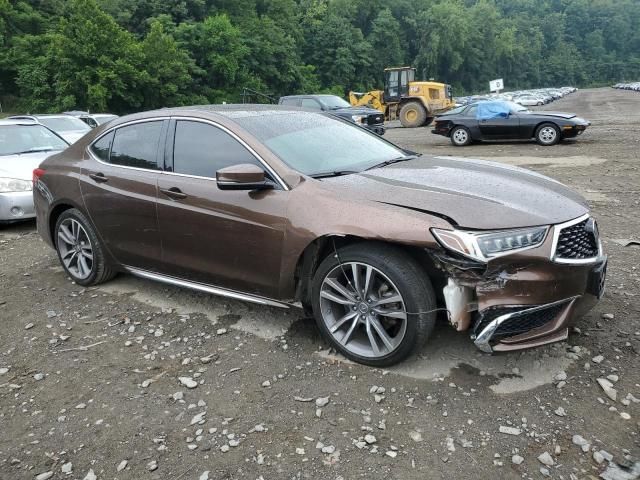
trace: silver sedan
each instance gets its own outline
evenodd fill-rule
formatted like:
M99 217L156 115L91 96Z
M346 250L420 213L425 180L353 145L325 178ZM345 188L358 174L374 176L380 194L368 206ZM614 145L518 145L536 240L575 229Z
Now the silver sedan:
M32 189L32 179L33 171L50 155L67 148L68 143L45 126L29 120L0 120L0 223L26 219L35 217Z

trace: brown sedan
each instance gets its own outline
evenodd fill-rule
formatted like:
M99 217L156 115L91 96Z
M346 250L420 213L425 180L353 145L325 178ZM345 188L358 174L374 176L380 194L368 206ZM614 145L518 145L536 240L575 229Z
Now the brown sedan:
M96 285L121 272L238 299L285 308L300 306L314 315L320 329L335 348L353 360L381 367L401 361L429 338L439 310L458 331L469 330L477 346L487 352L520 349L566 339L569 322L592 306L603 293L606 264L596 225L583 198L556 181L521 168L465 159L416 156L352 124L322 113L276 107L242 106L166 109L123 117L96 128L68 149L46 160L34 173L34 194L40 235L56 250L68 275L79 285Z

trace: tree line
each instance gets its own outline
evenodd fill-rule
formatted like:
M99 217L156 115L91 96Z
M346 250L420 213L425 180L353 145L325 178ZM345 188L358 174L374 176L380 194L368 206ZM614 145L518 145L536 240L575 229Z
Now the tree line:
M406 65L416 66L419 79L433 79L453 84L455 95L486 91L489 80L502 77L508 89L566 85L585 86L640 79L640 2L636 0L0 0L0 98L5 110L47 112L80 109L121 113L168 106L239 101L244 87L273 95L330 91L343 96L347 91L382 88L384 67Z

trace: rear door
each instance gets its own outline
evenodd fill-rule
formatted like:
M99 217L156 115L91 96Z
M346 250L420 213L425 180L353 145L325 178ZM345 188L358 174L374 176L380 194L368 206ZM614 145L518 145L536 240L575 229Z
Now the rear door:
M90 157L81 167L80 186L87 211L105 245L118 262L128 266L152 270L157 266L161 253L156 208L158 179L163 166L161 147L169 119L133 123L119 127L98 138L88 149L86 155Z
M286 220L285 215L289 193L282 184L271 190L256 191L220 190L215 179L217 170L234 165L252 163L269 170L262 161L236 136L222 126L200 119L175 119L170 123L168 139L169 164L172 171L162 176L159 181L158 215L162 244L163 268L166 274L229 289L271 297L277 297L282 257L282 249Z

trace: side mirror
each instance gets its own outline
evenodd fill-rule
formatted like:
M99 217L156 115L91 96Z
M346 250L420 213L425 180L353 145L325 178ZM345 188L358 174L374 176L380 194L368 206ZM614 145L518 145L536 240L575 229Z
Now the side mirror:
M240 164L222 168L216 172L216 179L218 188L222 190L257 190L273 188L273 184L265 178L265 171L260 167L253 164Z

